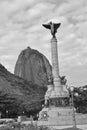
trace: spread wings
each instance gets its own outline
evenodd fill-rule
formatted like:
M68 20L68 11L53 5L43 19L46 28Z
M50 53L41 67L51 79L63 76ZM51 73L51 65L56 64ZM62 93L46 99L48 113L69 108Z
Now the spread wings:
M61 24L62 23L57 23L59 24L55 23L54 26L54 30L57 31L57 30ZM51 29L51 25L49 24L42 24L45 28L50 29Z

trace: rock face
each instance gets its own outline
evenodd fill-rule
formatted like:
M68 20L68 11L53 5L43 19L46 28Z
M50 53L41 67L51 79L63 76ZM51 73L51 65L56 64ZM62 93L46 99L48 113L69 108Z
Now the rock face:
M7 71L0 63L0 112L2 113L2 117L15 117L17 115L21 115L23 112L28 116L29 113L33 111L33 112L38 111L40 110L42 105L41 105L44 100L44 96L46 89L45 87L40 87L42 86L35 85L30 82L16 76ZM8 113L5 112L8 111Z
M37 51L38 50L31 49L29 46L28 48L22 51L19 56L17 62L15 66L15 69L14 74L25 79L29 81L31 81L35 84L42 86L46 86L48 82L48 79L51 75L52 77L52 71L51 66L49 62L44 55Z

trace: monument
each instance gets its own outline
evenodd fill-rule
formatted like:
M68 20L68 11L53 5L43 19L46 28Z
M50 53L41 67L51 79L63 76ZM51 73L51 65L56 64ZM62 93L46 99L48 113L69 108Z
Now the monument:
M57 44L57 40L55 34L57 33L57 29L59 28L61 24L59 23L54 23L50 22L47 24L43 24L44 27L50 30L52 35L51 44L51 54L52 66L52 70L53 76L50 76L48 80L48 84L47 88L48 88L45 95L45 101L44 106L40 112L39 111L39 116L38 120L37 125L51 126L55 128L55 126L59 127L59 128L63 126L63 127L68 126L68 127L73 126L75 129L76 127L76 125L87 124L87 114L77 113L75 113L74 106L73 97L70 103L70 100L69 93L67 89L66 81L65 76L62 76L61 78L59 71L58 54Z
M61 23L56 23L50 22L47 24L43 24L43 25L45 28L50 30L52 35L51 42L51 53L52 67L52 71L53 77L49 77L48 82L48 86L46 87L48 87L47 91L45 95L45 102L44 107L41 112L40 110L39 117L40 124L42 120L43 121L42 124L44 124L44 123L48 125L66 125L71 123L72 125L72 110L69 104L70 104L69 101L70 97L69 99L69 95L66 85L66 81L65 76L63 76L61 77L59 73L59 65L58 56L57 39L56 37L57 29L60 27Z

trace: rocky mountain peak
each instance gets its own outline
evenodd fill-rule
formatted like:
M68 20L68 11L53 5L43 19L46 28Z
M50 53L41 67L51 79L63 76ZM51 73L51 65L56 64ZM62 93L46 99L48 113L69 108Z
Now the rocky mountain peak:
M29 81L31 81L35 84L42 86L46 86L48 83L48 79L51 75L52 77L52 72L50 63L49 62L45 56L38 51L30 48L31 47L27 47L26 49L21 52L16 63L14 72L15 74L16 75L25 79Z

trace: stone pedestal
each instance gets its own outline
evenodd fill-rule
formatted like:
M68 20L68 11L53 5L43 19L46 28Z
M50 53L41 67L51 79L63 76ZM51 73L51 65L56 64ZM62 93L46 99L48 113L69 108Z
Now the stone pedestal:
M47 85L47 91L45 95L45 104L47 104L49 99L50 99L51 94L53 90L53 86L54 85L51 84Z
M73 124L72 113L73 115L72 110L70 107L51 107L47 108L43 108L43 109L40 113L39 121L41 121L41 124L43 120L43 124L45 120L45 124L50 125L48 126L53 125L51 126L58 125L56 126L60 125L58 126L63 125L72 125Z

